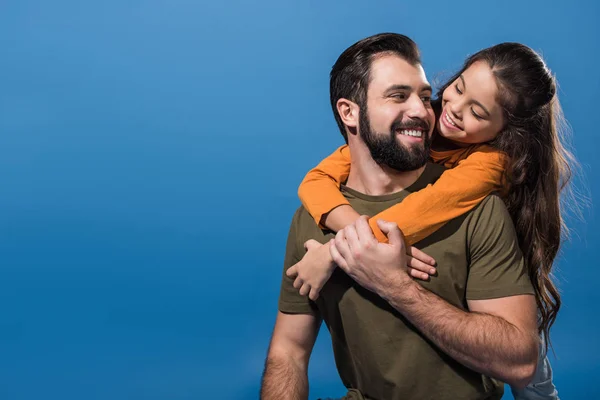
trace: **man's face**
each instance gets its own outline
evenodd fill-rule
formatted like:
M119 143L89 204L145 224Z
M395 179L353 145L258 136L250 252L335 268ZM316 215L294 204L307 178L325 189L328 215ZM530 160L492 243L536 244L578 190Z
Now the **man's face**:
M371 80L368 88L366 106L360 109L359 134L369 149L374 161L401 172L411 171L422 167L428 160L432 133L435 122L435 115L430 103L431 95L431 88L420 65L414 66L396 55L383 55L374 60L371 67Z

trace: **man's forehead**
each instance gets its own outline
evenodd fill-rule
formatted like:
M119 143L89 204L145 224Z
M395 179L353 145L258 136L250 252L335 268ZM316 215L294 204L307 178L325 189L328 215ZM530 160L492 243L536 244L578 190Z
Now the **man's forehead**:
M374 59L371 66L370 81L370 86L384 90L389 86L396 85L405 85L413 87L416 91L429 86L424 70L421 64L412 65L397 55L383 55Z

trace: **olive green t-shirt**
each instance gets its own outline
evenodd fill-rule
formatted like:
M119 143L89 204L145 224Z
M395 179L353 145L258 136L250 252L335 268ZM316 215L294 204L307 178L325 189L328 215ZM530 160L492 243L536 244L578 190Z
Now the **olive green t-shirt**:
M427 399L501 399L503 392L503 384L463 366L442 351L415 328L412 324L380 297L360 286L338 268L325 285L317 302L313 302L293 288L293 280L284 275L286 270L301 259L305 253L303 243L310 238L324 243L334 236L331 232L323 232L302 206L294 215L288 238L278 310L285 313L313 314L323 319L330 331L336 364L343 384L349 389L346 399L388 400ZM458 308L467 310L467 300L488 299L533 293L511 219L502 200L492 194L473 210L451 221L436 232L415 245L436 259L438 273L428 281L417 280L421 285ZM341 189L355 210L364 215L373 215L400 202L409 194L425 187L436 180L445 169L437 164L428 164L423 173L414 184L401 192L382 196L369 196L347 188Z

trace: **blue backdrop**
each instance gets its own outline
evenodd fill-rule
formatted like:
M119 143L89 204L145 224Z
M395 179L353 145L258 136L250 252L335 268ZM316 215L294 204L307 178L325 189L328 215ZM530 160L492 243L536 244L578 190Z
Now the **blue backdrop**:
M542 52L561 83L560 97L574 133L574 143L592 199L596 197L599 161L592 144L598 122L593 95L600 90L598 63L600 6L594 1L505 0L501 6L481 1L257 1L134 0L70 1L3 0L0 4L0 326L0 399L29 399L256 399L264 357L274 320L286 236L293 210L299 205L295 191L305 171L342 142L328 103L328 73L337 56L349 45L368 35L391 30L411 36L421 46L426 70L433 83L455 71L468 54L502 41L520 41ZM558 263L564 306L553 331L555 380L564 399L600 398L597 376L600 372L597 307L600 297L594 276L598 267L593 246L599 244L593 205L584 210L584 221L568 219L575 232ZM323 331L315 350L310 370L311 396L340 395L344 392L333 363L327 331Z

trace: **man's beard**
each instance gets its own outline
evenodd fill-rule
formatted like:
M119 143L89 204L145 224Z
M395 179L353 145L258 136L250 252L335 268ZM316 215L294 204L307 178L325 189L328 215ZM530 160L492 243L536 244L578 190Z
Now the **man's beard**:
M431 138L429 134L429 125L426 121L419 119L412 120L404 123L400 122L394 122L388 134L373 132L371 129L370 121L366 107L361 107L359 122L359 131L362 138L370 152L373 159L377 164L387 166L399 172L406 172L415 170L424 166L428 162L431 143ZM401 143L397 137L399 129L414 129L419 128L423 130L422 135L423 142L408 146Z

